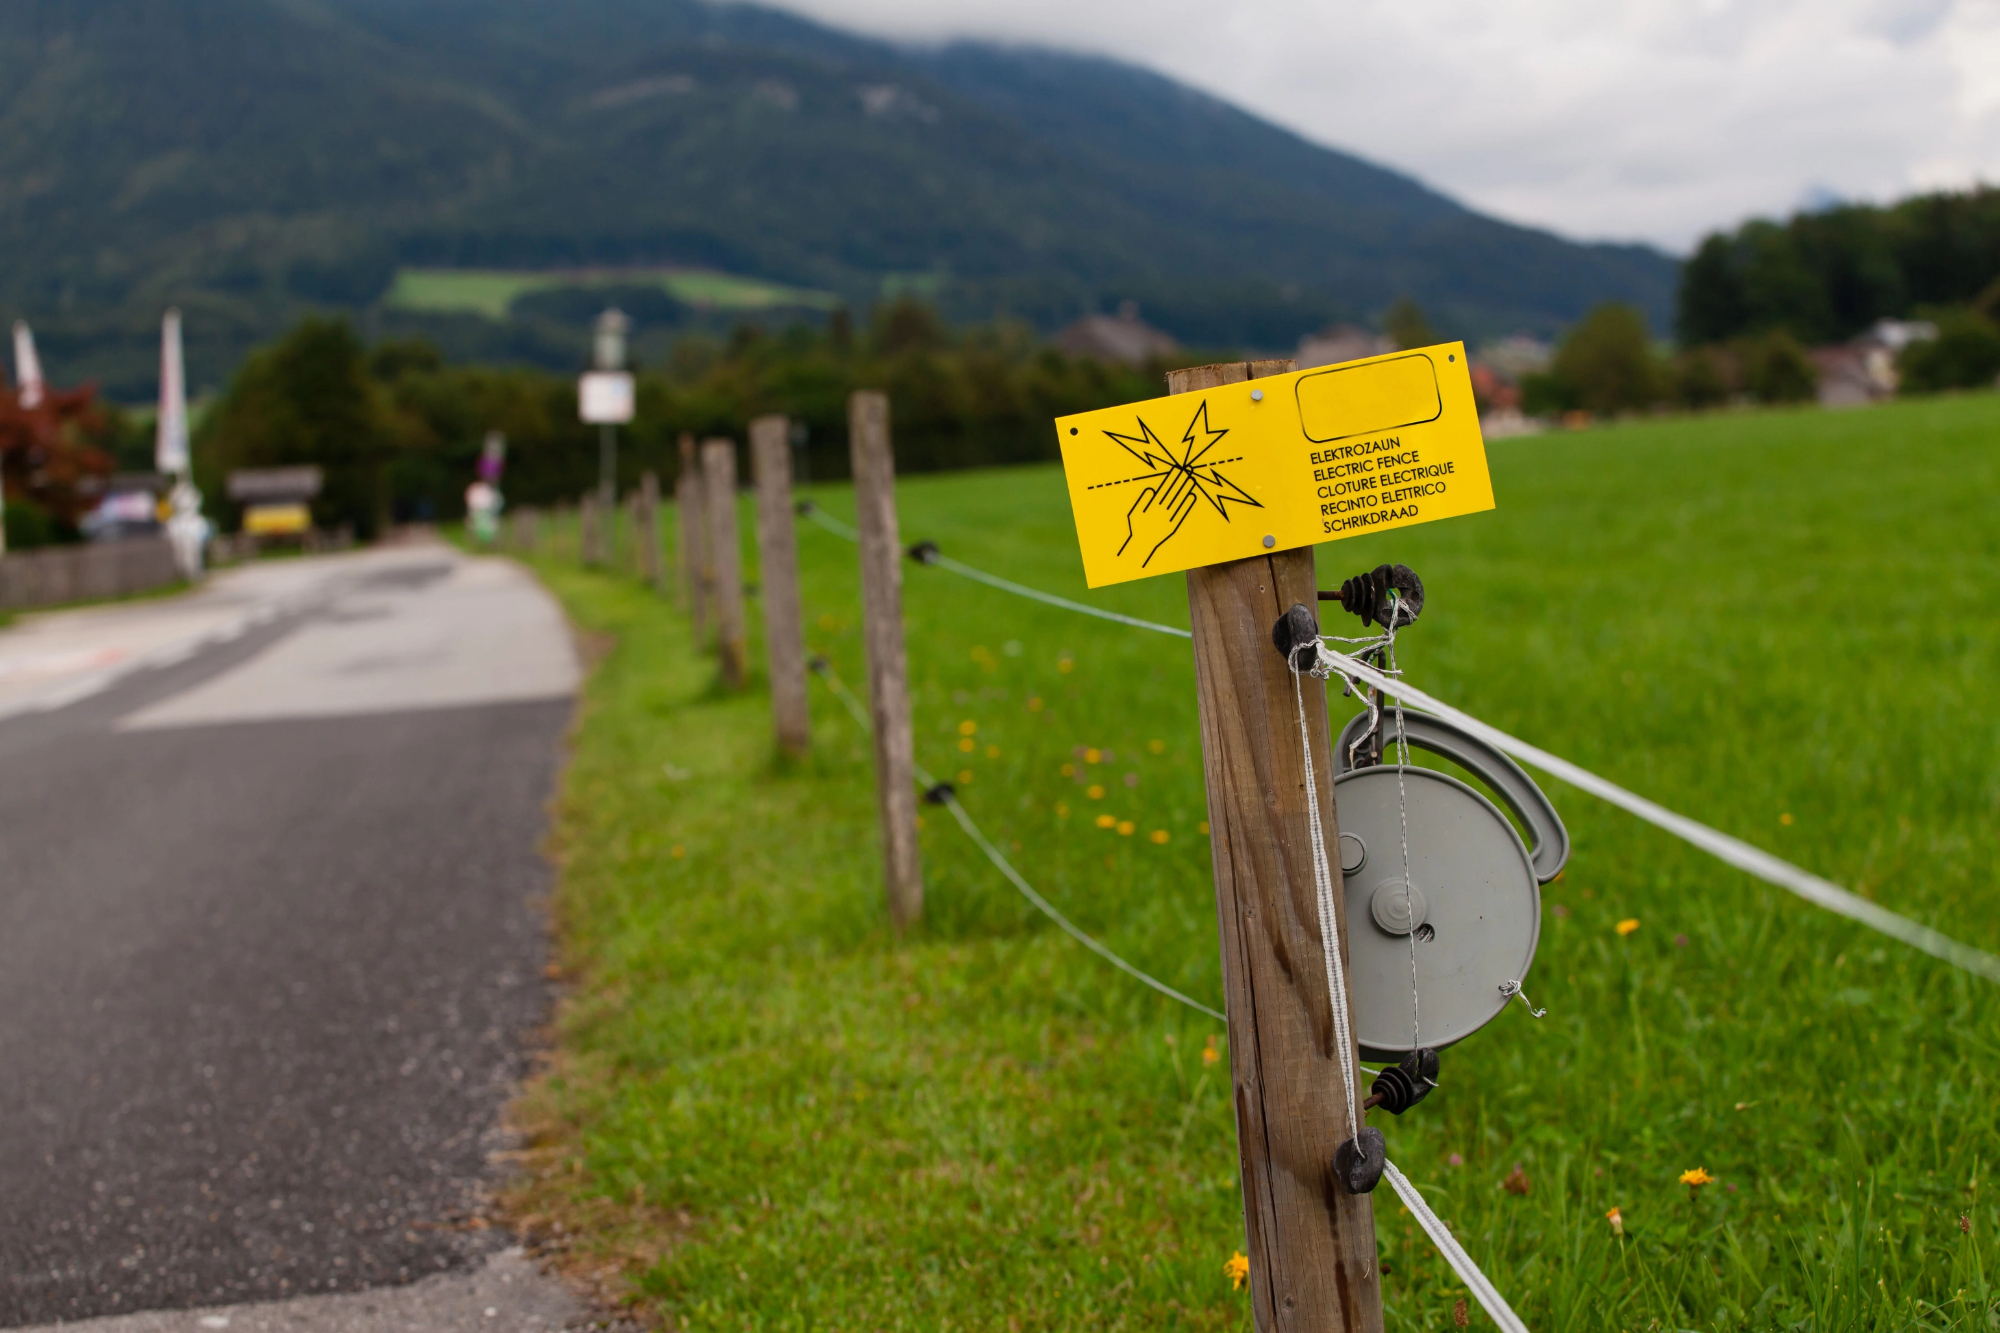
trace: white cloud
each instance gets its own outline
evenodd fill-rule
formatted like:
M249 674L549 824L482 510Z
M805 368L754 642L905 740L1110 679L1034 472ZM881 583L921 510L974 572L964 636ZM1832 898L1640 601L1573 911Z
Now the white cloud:
M1782 214L1815 197L1886 200L1917 190L2000 179L2000 0L1491 0L1273 0L1258 8L1165 0L781 0L787 7L830 23L909 41L977 37L1038 43L1113 56L1159 70L1247 108L1312 139L1406 171L1482 210L1577 237L1647 240L1682 251L1704 232L1755 214Z

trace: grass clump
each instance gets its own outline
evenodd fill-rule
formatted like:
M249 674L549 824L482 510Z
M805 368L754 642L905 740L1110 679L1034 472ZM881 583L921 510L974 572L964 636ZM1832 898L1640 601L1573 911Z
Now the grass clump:
M1131 983L1045 924L937 811L925 826L926 922L899 942L884 924L866 736L820 691L810 759L775 760L763 694L724 695L679 615L629 581L544 561L540 570L582 627L616 642L589 684L558 815L562 963L574 980L554 1064L523 1101L534 1166L514 1204L661 1319L687 1328L1236 1328L1249 1319L1223 1265L1243 1242L1225 1061L1216 1024ZM1411 679L1493 723L1985 949L2000 950L1992 831L2000 810L2000 526L1991 521L2000 399L1987 395L1854 412L1732 414L1495 444L1497 512L1321 548L1322 583L1393 558L1427 581L1426 619L1401 642ZM1527 987L1548 1018L1514 1010L1444 1057L1443 1089L1385 1130L1398 1160L1534 1329L1993 1328L1999 1302L1982 1249L2000 1218L1986 1174L2000 1153L2000 990L1736 873L1585 795L1549 783L1577 848L1566 876L1546 890L1543 942ZM1094 622L911 566L905 589L920 763L957 781L966 807L1064 911L1141 967L1211 1004L1221 996L1191 669L1185 643ZM1059 475L1035 470L912 479L900 491L905 536L1028 583L1077 596L1082 582ZM1392 1328L1444 1328L1463 1290L1387 1191L1376 1206ZM800 538L811 644L857 686L863 673L853 548L809 527ZM1185 624L1184 589L1170 577L1091 595L1114 609Z

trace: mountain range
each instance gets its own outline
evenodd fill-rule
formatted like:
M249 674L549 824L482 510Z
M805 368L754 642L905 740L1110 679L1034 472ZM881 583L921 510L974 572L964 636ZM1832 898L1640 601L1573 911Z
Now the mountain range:
M372 334L423 332L456 354L574 365L585 344L561 318L524 308L518 318L407 309L388 299L399 271L469 269L595 274L700 269L824 295L764 319L806 317L835 299L862 309L891 291L920 294L958 321L1009 315L1045 329L1135 300L1146 318L1192 346L1277 349L1335 318L1366 322L1409 295L1447 335L1550 334L1601 300L1629 300L1666 327L1677 262L1645 246L1578 243L1480 215L1407 176L1309 141L1160 75L1105 59L977 42L916 48L855 36L770 8L689 0L0 0L0 310L33 320L56 379L99 378L116 397L149 394L159 313L170 303L184 309L194 383L216 386L245 351L312 307L351 310ZM642 352L679 328L714 326L740 316L694 304L650 312Z

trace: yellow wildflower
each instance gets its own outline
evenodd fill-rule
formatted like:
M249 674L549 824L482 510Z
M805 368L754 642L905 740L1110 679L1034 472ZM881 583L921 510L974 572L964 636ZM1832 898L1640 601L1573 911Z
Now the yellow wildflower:
M1117 824L1115 817L1107 813L1099 815L1095 821L1098 828L1105 829L1115 828Z
M958 727L960 735L969 737L976 734L978 730L978 724L973 720L968 719L961 722Z
M1605 1214L1614 1236L1622 1238L1623 1234L1623 1222L1620 1207L1615 1206Z
M1102 758L1102 751L1096 748L1087 748L1084 753L1083 757L1086 763L1093 765L1100 763Z
M1125 821L1118 821L1116 825L1117 832L1122 836L1130 836L1136 831L1136 824L1132 821L1127 820Z
M1034 696L1029 699L1027 703L1028 709L1032 712L1040 712L1045 706L1042 698L1038 696Z
M1622 937L1630 935L1640 928L1640 921L1636 918L1626 918L1618 922L1615 927L1616 932Z
M1170 836L1168 831L1164 829L1156 829L1150 833L1149 837L1153 843L1162 845L1168 842Z
M996 745L989 744L986 748L985 754L989 758L996 758L1000 756L1000 748Z
M1074 668L1074 660L1067 658L1060 658L1057 664L1059 671L1066 674L1072 672Z
M1701 1187L1713 1181L1714 1177L1702 1167L1696 1167L1683 1172L1679 1178L1679 1182L1689 1187L1691 1200Z
M968 736L960 739L958 743L958 747L962 752L971 753L976 747L976 742Z
M974 779L974 775L971 769L961 769L957 775L957 781L959 785L968 785L972 783Z
M1208 1038L1201 1058L1205 1066L1212 1066L1220 1061L1221 1055L1217 1046L1217 1037L1212 1033Z
M1243 1290L1247 1284L1249 1272L1248 1256L1240 1252L1234 1252L1224 1267L1224 1273L1232 1280L1232 1290Z
M1096 784L1092 784L1086 790L1086 794L1089 799L1096 800L1102 800L1105 794L1105 789L1102 785Z
M1163 740L1155 739L1148 742L1148 747L1151 752L1156 755L1163 754L1166 748L1166 744Z

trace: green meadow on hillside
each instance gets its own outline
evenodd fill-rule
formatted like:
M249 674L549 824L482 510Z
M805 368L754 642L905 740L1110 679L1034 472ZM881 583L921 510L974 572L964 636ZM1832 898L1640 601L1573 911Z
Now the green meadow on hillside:
M1107 968L1036 914L937 809L924 826L927 920L899 941L885 925L866 737L815 683L815 752L795 765L774 760L762 687L726 696L676 611L629 580L538 557L534 565L605 653L587 689L558 811L560 956L570 984L553 1063L518 1107L530 1167L509 1205L533 1238L621 1285L653 1315L691 1329L1236 1329L1250 1318L1223 1265L1244 1242L1220 1026ZM1320 586L1392 558L1422 573L1430 600L1401 653L1412 681L1484 719L1972 944L2000 952L1994 828L2000 823L2000 395L1856 410L1722 414L1493 443L1496 512L1319 547ZM1548 781L1576 845L1567 874L1545 890L1541 950L1525 985L1547 1018L1516 1008L1443 1057L1442 1090L1401 1119L1378 1116L1391 1152L1537 1333L1600 1330L2000 1328L1992 1239L2000 1222L2000 989L1764 886L1578 792ZM957 777L964 805L1056 905L1135 963L1210 1004L1221 996L1191 665L1186 643L1079 617L912 564L905 589L920 764ZM907 479L899 493L904 536L1022 582L1162 621L1187 623L1177 575L1085 595L1059 473L1039 468ZM854 548L805 524L799 536L811 646L858 688L864 679ZM1375 1195L1391 1328L1446 1329L1463 1289L1385 1189ZM815 488L830 514L851 515L849 494ZM1693 1166L1716 1178L1695 1197L1677 1179Z
M431 313L471 313L502 320L518 296L561 288L650 287L687 306L714 310L747 311L788 308L829 309L840 303L835 295L716 272L684 269L614 269L580 272L405 268L399 270L383 301L392 308Z

